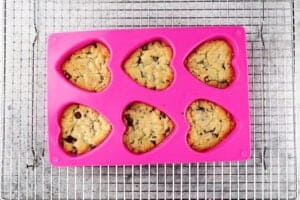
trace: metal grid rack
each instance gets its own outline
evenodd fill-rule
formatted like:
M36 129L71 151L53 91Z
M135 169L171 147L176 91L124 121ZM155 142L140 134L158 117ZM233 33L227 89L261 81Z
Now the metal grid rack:
M0 140L0 199L152 199L186 199L190 198L237 199L272 198L293 199L297 197L294 97L294 2L290 0L263 1L239 0L200 1L188 0L163 1L151 0L68 0L29 0L11 1L5 0L0 4L3 11L1 18L1 63ZM45 63L47 35L52 32L112 28L172 26L219 25L242 25L246 28L248 45L249 79L251 102L252 147L253 151L251 160L244 162L177 164L171 165L153 165L121 167L97 167L53 168L48 164L47 149L46 97L46 67Z

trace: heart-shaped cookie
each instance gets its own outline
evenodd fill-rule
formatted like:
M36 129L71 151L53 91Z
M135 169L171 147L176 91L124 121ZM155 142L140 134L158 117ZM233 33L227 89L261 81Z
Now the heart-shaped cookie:
M232 49L226 41L221 39L217 39L219 40L214 40L206 42L200 45L189 54L185 60L185 65L189 72L195 77L199 80L211 86L218 88L225 88L229 86L232 82L234 78L234 71L231 62L233 57L233 53Z
M63 149L68 153L75 155L79 155L87 152L91 150L97 146L105 140L109 134L111 130L111 124L100 114L94 110L86 106L77 104L72 104L65 109L62 115L60 123L61 128L60 143Z
M83 48L78 50L71 55L62 65L62 70L65 77L67 79L72 83L80 88L88 91L97 92L101 91L108 86L111 76L110 72L108 68L108 62L110 54L107 48L103 44L99 43L93 43Z
M127 106L123 114L123 120L127 128L124 134L123 139L125 145L131 152L139 154L144 153L151 150L157 146L172 132L174 125L173 121L164 113L156 108L150 105L140 102L135 102Z
M170 66L170 62L172 57L172 50L167 44L162 41L152 41L144 45L133 52L126 60L123 65L125 71L130 78L140 85L147 88L155 90L161 90L167 88L171 84L174 75L173 71Z
M210 101L206 100L196 100L190 104L187 110L186 115L188 121L190 125L190 128L188 132L187 139L188 143L190 147L197 151L204 151L210 149L218 144L234 129L235 125L235 121L230 113L220 106Z

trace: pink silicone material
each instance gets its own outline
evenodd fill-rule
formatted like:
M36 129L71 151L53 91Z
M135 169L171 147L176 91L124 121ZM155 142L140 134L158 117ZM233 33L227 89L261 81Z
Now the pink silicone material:
M165 28L110 30L61 33L51 34L48 39L47 71L48 85L48 106L49 158L52 165L57 166L127 165L169 163L179 163L225 161L241 161L250 158L251 150L249 115L248 84L248 74L245 33L243 27L237 26L219 26L217 27ZM59 143L60 128L59 121L64 108L71 103L77 103L89 106L104 115L112 125L112 131L103 143L88 153L78 156L70 156L64 152ZM152 150L146 153L138 155L130 152L123 143L123 135L126 128L122 120L122 113L127 104L135 101L141 101L154 106L164 112L173 120L175 127L173 131L162 143ZM172 83L167 89L160 91L150 90L139 85L129 78L122 68L122 63L133 51L145 43L159 38L169 44L173 52L171 66L174 72L174 79ZM206 99L214 102L222 106L232 114L236 122L236 127L220 144L205 152L198 152L189 147L186 138L189 127L185 113L189 105L196 99ZM72 52L96 41L101 42L108 47L110 53L109 68L112 76L109 86L101 92L97 93L85 91L75 86L65 79L61 71L61 64ZM235 78L231 85L225 89L220 89L209 86L196 79L187 70L184 65L184 61L189 53L200 44L206 41L220 38L225 39L231 46L234 52L232 63L235 71Z

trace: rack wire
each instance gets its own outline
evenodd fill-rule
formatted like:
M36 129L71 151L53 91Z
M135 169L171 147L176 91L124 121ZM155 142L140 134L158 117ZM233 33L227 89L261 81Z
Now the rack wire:
M265 199L293 199L297 197L295 129L294 99L294 58L295 33L294 22L294 1L290 0L263 1L243 0L196 1L192 0L159 1L155 0L67 0L28 0L12 1L4 0L1 6L3 13L1 17L1 76L0 129L2 133L0 137L0 199L197 199ZM46 48L47 36L53 32L114 28L192 26L198 25L243 25L247 31L250 94L251 99L252 153L251 161L243 162L203 163L107 167L86 167L54 168L49 165L47 147L46 100Z

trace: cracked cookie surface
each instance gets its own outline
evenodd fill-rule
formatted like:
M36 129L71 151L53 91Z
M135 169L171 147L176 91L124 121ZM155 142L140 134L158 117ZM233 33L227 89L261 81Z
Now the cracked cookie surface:
M167 88L171 83L173 79L173 71L170 66L170 62L172 57L172 51L170 47L165 43L161 41L154 41L146 44L134 51L124 63L124 69L130 78L140 85L150 89L157 90L161 90Z
M235 122L233 119L232 115L220 106L214 103L207 100L196 100L188 107L186 115L188 121L190 125L190 130L189 128L187 139L188 143L191 147L197 151L204 151L213 147L220 143L235 127Z
M222 40L212 40L199 45L187 58L185 61L185 65L191 74L199 80L211 86L218 88L225 88L230 85L234 78L234 72L231 63L233 55L232 49L226 41Z
M111 130L111 126L109 122L100 114L94 110L86 106L81 105L77 104L69 105L64 111L60 123L62 132L60 138L60 142L64 150L68 153L75 155L83 154L91 150L97 146L103 141L104 141L109 134Z
M124 134L123 139L124 143L128 149L132 152L140 154L151 150L161 143L168 135L172 132L174 125L170 118L166 114L159 110L154 107L144 103L136 102L129 105L125 110L123 114L123 120L127 128Z
M97 92L101 91L109 85L111 75L108 66L108 62L110 54L108 50L105 46L100 43L94 43L76 51L63 63L62 68L63 73L66 79L67 79L75 85L85 90L90 91Z

